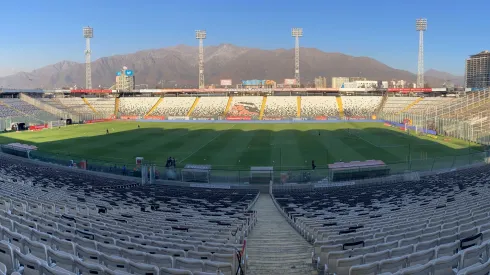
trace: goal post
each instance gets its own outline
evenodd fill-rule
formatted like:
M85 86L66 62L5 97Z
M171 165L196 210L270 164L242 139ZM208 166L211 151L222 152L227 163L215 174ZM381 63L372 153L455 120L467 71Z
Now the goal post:
M182 170L181 174L182 182L196 182L209 183L210 179L211 165L201 165L187 164Z
M268 184L273 181L274 177L274 170L272 166L252 166L254 167L250 167L250 184Z
M46 124L48 124L48 128L50 129L60 127L65 127L66 125L66 120L62 119L64 120L60 120L50 121Z

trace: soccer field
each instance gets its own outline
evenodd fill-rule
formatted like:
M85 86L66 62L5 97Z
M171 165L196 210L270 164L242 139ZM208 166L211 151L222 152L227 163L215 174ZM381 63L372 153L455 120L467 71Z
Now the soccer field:
M120 164L134 164L136 157L143 157L148 161L164 166L168 157L175 157L178 166L189 164L210 164L216 169L247 169L251 166L274 166L276 170L287 170L309 168L313 159L319 168L333 162L377 159L390 164L399 164L405 169L408 157L413 160L414 165L434 165L433 159L437 157L437 163L442 161L453 164L457 161L466 164L471 161L467 154L482 151L481 146L454 139L448 140L409 135L397 129L385 126L381 123L358 123L354 122L336 123L259 124L227 123L154 123L132 122L108 122L95 124L77 125L34 132L20 132L0 134L0 143L19 142L38 146L40 153L56 154L65 159L86 159L93 162L104 162Z

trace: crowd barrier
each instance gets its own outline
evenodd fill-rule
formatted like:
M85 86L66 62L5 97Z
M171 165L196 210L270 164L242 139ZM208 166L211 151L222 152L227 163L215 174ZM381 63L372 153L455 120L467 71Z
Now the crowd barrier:
M33 125L29 126L28 130L29 129L31 131L40 131L40 130L48 128L48 124L42 124L38 125Z
M97 123L104 122L113 121L113 119L109 118L105 119L101 119L85 120L84 123L86 124Z
M219 184L252 185L256 184L252 175L251 167L238 166L212 167L205 176L200 175L203 169L198 169L194 172L191 168L177 167L166 167L163 163L165 159L160 162L145 162L145 165L155 165L156 180L183 181L195 184ZM391 162L386 163L390 170L388 175L405 175L410 172L420 172L449 171L463 166L488 163L488 152L477 152L476 153L428 158L409 158L405 161ZM132 162L122 160L89 158L72 155L57 154L38 151L31 151L29 158L45 162L68 166L72 166L74 162L77 168L132 177L141 177L142 173L139 166ZM274 166L272 170L266 173L261 173L261 178L268 178L267 183L270 179L275 184L297 184L316 183L328 185L332 183L331 178L332 171L325 166L319 166L313 170L309 167L288 167ZM360 167L351 169L353 173L360 171L365 168ZM279 164L282 160L278 156L274 161ZM194 180L187 180L192 173ZM5 153L12 154L7 150L1 149Z

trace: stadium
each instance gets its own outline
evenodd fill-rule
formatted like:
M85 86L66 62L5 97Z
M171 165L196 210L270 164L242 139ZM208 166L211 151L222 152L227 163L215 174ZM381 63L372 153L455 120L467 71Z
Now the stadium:
M382 84L370 87L310 88L300 86L299 53L295 57L295 79L286 79L280 87L267 80L253 80L233 89L227 79L221 88L205 88L202 50L199 56L199 89L134 89L134 72L126 70L117 75L119 89L92 89L90 62L90 41L94 29L86 27L83 34L87 40L86 89L2 89L0 95L0 261L0 274L29 275L85 274L206 275L318 274L357 275L384 274L486 274L490 273L489 161L490 125L488 115L490 94L486 89L458 91L442 88L424 88L423 69L418 76L419 88L387 88ZM303 29L293 28L297 53ZM427 20L418 19L417 31L425 31ZM206 31L195 31L201 48Z

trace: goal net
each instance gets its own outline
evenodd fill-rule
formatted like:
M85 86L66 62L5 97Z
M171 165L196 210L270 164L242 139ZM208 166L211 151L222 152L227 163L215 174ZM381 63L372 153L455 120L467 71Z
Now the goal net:
M211 165L201 165L187 164L182 170L182 174L181 172L183 182L198 182L209 183L210 179L210 177Z
M250 184L269 184L273 179L274 174L273 167L269 166L257 166L255 167L251 167L250 170Z
M50 129L59 127L63 127L66 126L66 120L56 120L54 121L49 121L48 124L48 128Z

